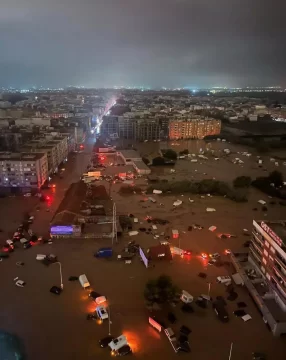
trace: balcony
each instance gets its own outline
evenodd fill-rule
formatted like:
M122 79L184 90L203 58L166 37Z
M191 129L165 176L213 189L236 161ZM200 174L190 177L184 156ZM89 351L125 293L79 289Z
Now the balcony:
M259 266L260 268L261 262L261 256L258 254L253 246L250 246L249 251L250 249L250 255L254 255L252 256L254 259L254 260Z
M286 269L286 259L285 259L278 253L276 253L276 255L275 259L280 265L281 266Z
M252 233L257 242L258 242L263 246L264 243L262 235L254 231L252 231Z
M262 256L262 251L261 247L256 243L258 242L252 241L251 244L260 255Z
M279 290L279 292L283 297L284 303L286 300L286 286L281 283L279 278L275 273L275 271L272 276L272 279L275 280L275 283L274 283L277 290Z
M280 265L276 260L275 258L274 267L272 268L274 268L285 282L286 282L286 270L282 267Z

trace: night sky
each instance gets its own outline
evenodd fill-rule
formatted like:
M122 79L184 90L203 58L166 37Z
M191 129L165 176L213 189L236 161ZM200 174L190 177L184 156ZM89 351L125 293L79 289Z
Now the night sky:
M257 86L286 85L286 0L77 0L0 0L0 86L17 86L21 87L36 86L56 87L70 85L82 85L91 87L112 86L180 87L233 86Z

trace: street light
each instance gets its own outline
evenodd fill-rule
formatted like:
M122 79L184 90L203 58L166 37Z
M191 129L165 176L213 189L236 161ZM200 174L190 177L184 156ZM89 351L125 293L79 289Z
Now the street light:
M63 288L63 284L62 273L62 269L61 262L56 262L53 264L59 264L60 274L60 279L61 285L60 286L62 290Z
M109 328L109 332L108 334L110 337L111 333L111 317L110 313L111 315L110 309L110 305L108 306L109 318L109 322L108 320Z

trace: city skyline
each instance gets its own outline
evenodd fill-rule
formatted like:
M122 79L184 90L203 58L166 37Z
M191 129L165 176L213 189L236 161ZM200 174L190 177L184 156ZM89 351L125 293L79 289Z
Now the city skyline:
M283 15L286 4L281 0L277 0L278 12L270 4L261 6L261 2L254 0L250 3L245 0L237 1L219 0L215 4L208 1L186 0L164 0L164 7L159 0L129 1L98 0L92 3L86 0L79 5L77 2L64 0L59 5L53 0L47 4L40 0L13 1L3 0L0 13L1 30L0 35L1 52L0 67L0 86L26 88L24 87L41 86L55 88L70 84L92 87L134 86L179 88L187 87L202 88L220 86L233 87L286 85L286 76L284 66L286 59L286 51L281 45L286 32Z

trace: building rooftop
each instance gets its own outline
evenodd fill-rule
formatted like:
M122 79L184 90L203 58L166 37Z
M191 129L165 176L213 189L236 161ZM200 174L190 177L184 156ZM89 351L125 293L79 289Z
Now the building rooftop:
M138 152L134 150L120 150L120 154L121 153L123 157L132 159L133 158L141 158Z
M45 153L14 153L0 152L0 160L5 161L35 161L40 159L45 156Z
M286 245L286 220L284 221L264 221L264 220L258 222L260 226L264 223L265 224L279 237L284 245Z
M276 302L274 299L264 299L264 302L274 319L278 322L286 322L286 314Z
M136 160L132 162L134 163L134 165L140 170L150 170L150 168L141 160Z

